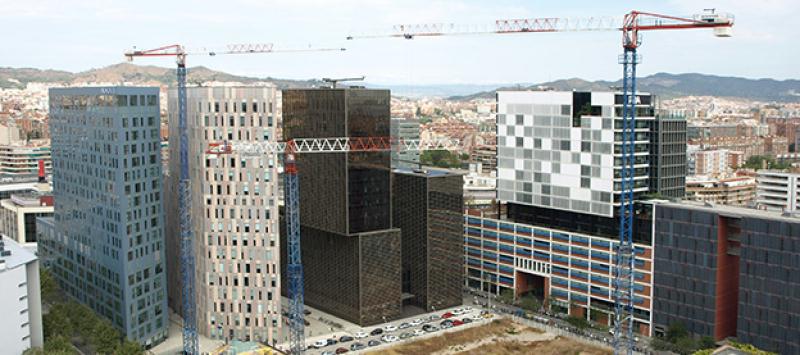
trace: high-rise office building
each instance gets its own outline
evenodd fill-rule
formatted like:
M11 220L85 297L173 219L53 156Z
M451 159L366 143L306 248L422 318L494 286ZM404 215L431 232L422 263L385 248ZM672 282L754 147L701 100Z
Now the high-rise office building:
M687 140L686 131L687 123L684 115L674 112L658 111L652 126L650 137L651 143L651 174L650 179L651 191L665 198L678 199L684 198L686 193L687 157L686 153L687 147Z
M739 341L752 344L761 349L788 354L800 353L800 321L796 316L800 310L800 279L797 274L800 251L800 219L775 212L718 205L710 206L699 203L660 203L655 205L655 238L654 299L653 320L656 330L663 333L673 324L682 323L689 332L701 336L710 336L717 340L734 337Z
M395 169L393 174L392 197L393 226L401 229L402 238L402 274L404 303L413 305L429 311L443 309L461 304L464 272L463 221L463 175L441 170L416 170Z
M420 140L420 124L418 120L399 118L391 118L391 137L399 141L402 140ZM418 168L420 163L420 151L407 151L395 150L391 150L392 168Z
M157 343L166 338L169 325L168 319L164 245L164 235L159 128L159 89L146 87L51 88L49 94L53 163L54 219L40 218L37 230L46 229L38 241L40 255L64 291L110 321L126 336L147 346Z
M557 209L612 218L618 209L621 190L620 176L622 167L621 149L622 143L622 94L609 92L505 91L499 91L497 120L498 198L504 201L550 209ZM650 190L649 183L651 163L650 155L650 133L655 120L652 97L646 93L637 96L637 122L635 132L634 192L636 196L647 194Z
M278 215L277 155L252 156L234 153L217 155L197 153L189 161L189 176L192 182L192 228L194 237L196 308L198 332L213 339L272 342L277 340L280 327L280 295ZM224 141L236 143L275 141L275 112L276 90L274 86L240 87L187 87L188 147L190 152L205 152L210 144ZM169 301L172 308L180 312L182 294L180 264L180 218L177 205L180 170L179 150L174 148L170 152L169 174L166 178L167 214L167 244L168 258ZM176 91L171 91L169 105L169 123L171 127L178 127ZM170 147L179 147L178 129L170 132Z
M757 208L773 211L783 212L784 211L796 211L800 205L800 174L771 170L758 170L756 178L756 204Z
M397 317L401 311L401 231L391 226L391 154L386 152L360 152L299 154L296 160L299 180L302 260L304 269L305 302L309 305L360 325L374 324ZM296 89L283 91L283 140L298 138L361 137L386 137L390 135L390 95L388 90L372 90L356 88L335 89ZM281 250L285 266L286 247Z
M36 177L39 169L39 161L43 161L47 173L51 173L51 155L49 141L41 141L23 142L18 142L14 144L0 145L0 177L20 178L29 177Z
M0 286L3 290L0 294L0 311L3 316L3 321L0 327L0 341L3 345L3 352L9 354L21 354L29 348L42 348L44 340L43 332L39 261L34 254L12 240L7 238L0 238Z

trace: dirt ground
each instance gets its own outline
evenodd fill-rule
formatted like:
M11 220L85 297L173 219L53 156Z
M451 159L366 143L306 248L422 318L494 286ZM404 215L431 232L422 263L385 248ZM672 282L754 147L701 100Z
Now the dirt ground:
M515 323L508 319L499 319L485 325L465 329L458 331L445 333L438 336L401 344L390 348L368 353L370 355L384 354L395 355L411 355L424 354L447 355L484 354L488 355L525 354L549 355L564 354L589 355L605 355L613 352L609 349L589 345L567 338L558 336L536 329Z

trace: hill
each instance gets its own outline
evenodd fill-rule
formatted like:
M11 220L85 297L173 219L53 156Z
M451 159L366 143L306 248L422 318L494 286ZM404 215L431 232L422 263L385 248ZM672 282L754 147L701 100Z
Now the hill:
M653 75L637 78L637 91L649 92L665 98L671 98L683 96L708 96L744 98L762 101L800 101L800 80L749 79L745 78L716 76L693 73L681 74L658 73ZM450 97L455 100L469 100L479 98L493 98L496 90L534 89L541 86L551 87L557 90L608 90L613 86L622 86L621 80L615 81L588 81L577 78L571 78L527 86L507 87L501 87L491 91L486 91L468 95Z
M30 82L54 82L70 84L75 84L95 82L131 82L137 84L175 86L176 69L153 66L144 66L127 63L121 63L105 67L76 73L54 70L44 70L29 68L0 68L0 88L23 88ZM216 81L249 83L271 81L281 89L316 86L322 83L316 80L298 80L278 79L269 77L261 78L239 76L213 70L202 66L189 68L187 80L189 83L196 82Z

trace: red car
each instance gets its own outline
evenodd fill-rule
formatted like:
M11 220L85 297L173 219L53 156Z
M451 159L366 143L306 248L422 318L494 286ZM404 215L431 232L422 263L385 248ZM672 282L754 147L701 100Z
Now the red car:
M349 352L349 350L345 348L341 347L339 348L337 348L335 352L337 354L341 354Z
M464 324L464 322L460 320L457 319L452 322L453 327L454 326L459 326Z
M453 317L453 314L450 312L446 312L448 313L444 313L441 318L446 319Z

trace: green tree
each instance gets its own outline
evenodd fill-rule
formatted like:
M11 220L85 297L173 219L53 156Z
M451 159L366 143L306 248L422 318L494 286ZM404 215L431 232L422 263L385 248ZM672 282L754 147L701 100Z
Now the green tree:
M57 302L61 297L61 292L59 287L55 280L47 269L43 268L40 268L40 289L42 300L46 303L51 304Z
M74 328L68 316L66 307L61 303L50 308L48 313L43 316L43 332L46 339L59 336L70 337L74 334Z
M120 333L114 328L110 322L103 320L101 321L96 321L93 331L89 334L90 342L99 354L115 354L117 349L120 345ZM88 334L82 334L85 336Z
M126 339L118 348L115 354L118 355L139 355L143 354L143 350L140 344L136 342L132 341Z
M535 296L531 295L529 295L522 297L519 301L519 303L520 307L528 311L538 311L541 307L541 303Z
M46 340L44 344L44 353L49 355L52 354L77 354L77 352L66 337L61 336L57 336Z
M501 289L500 293L497 297L498 301L506 304L510 304L514 302L514 292L510 289L505 288Z
M680 322L676 322L669 325L665 335L665 338L668 342L675 343L680 339L688 336L688 332L684 324Z
M716 347L716 343L712 337L708 336L702 336L700 340L698 346L699 349L712 349Z

